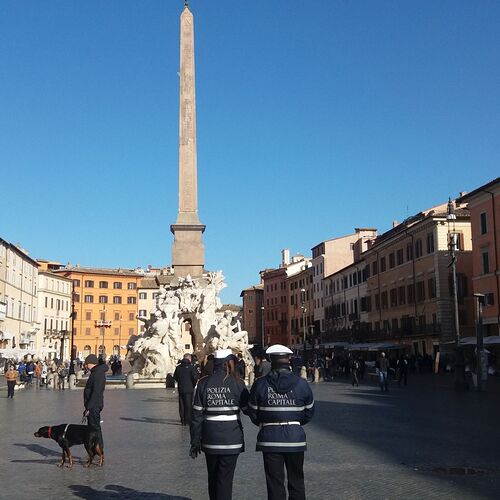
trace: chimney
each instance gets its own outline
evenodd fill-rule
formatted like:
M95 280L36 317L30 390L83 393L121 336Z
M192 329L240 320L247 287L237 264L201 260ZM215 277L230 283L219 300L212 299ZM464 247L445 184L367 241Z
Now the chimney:
M392 228L394 228L400 223L396 220L393 220L392 223Z
M290 250L288 249L283 249L282 252L282 266L285 267L289 265L290 263Z

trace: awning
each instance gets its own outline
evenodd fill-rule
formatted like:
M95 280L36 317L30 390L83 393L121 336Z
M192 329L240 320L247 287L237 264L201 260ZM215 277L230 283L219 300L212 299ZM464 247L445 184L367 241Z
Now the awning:
M405 344L385 343L362 343L358 344L350 344L346 349L355 351L357 350L374 351L384 350L399 349L405 349L409 346Z
M486 345L500 345L500 336L488 336L483 338L483 344ZM469 336L471 337L465 337L461 338L460 343L460 345L474 345L474 347L477 343L477 338L473 336Z

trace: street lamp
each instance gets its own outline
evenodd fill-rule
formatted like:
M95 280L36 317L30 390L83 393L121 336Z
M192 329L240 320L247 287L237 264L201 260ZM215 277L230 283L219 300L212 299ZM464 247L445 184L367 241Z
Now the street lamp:
M483 336L483 332L482 328L483 324L483 311L482 311L485 295L480 293L475 293L474 296L476 300L476 345L477 367L477 390L481 391L486 388L484 383L487 379L487 360L484 351ZM486 375L483 380L483 374L486 370Z
M75 373L74 362L74 329L75 331L74 325L76 313L75 310L75 297L74 286L72 283L71 304L70 325L71 329L70 352L70 362L69 373L70 375Z
M305 302L305 295L306 291L303 287L301 290L302 300L302 305L301 305L303 321L303 366L306 367L307 356L306 355L307 344L306 335L306 316L307 310Z
M264 349L265 343L264 323L264 313L265 307L263 306L261 306L261 339L262 349Z
M448 236L449 240L450 263L448 267L451 267L452 279L452 294L455 330L455 390L466 390L467 386L465 379L465 363L463 357L463 353L460 348L460 332L459 323L458 300L457 287L456 264L457 259L456 255L458 234L455 231L455 224L456 218L455 209L453 201L449 198L447 209ZM453 223L453 229L450 230L450 223Z

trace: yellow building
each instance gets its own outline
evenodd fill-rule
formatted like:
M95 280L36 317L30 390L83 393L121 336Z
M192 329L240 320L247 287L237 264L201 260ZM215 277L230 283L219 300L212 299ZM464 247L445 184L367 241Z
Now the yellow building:
M138 288L144 273L131 270L117 269L85 268L77 266L63 268L55 272L72 280L73 290L72 304L74 308L73 329L73 340L76 356L81 359L92 353L99 355L104 354L107 359L112 355L118 355L123 359L126 354L129 340L138 334L137 316L138 312Z

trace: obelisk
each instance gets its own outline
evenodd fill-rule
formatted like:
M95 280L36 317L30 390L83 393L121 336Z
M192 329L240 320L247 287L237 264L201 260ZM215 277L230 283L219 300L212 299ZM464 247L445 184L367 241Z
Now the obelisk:
M172 263L175 275L181 277L189 275L193 277L201 276L204 271L204 248L202 237L205 227L199 220L198 213L197 186L196 118L195 81L194 44L194 27L193 16L186 2L180 18L180 97L179 120L179 208L176 223L170 226L174 237L172 252Z

